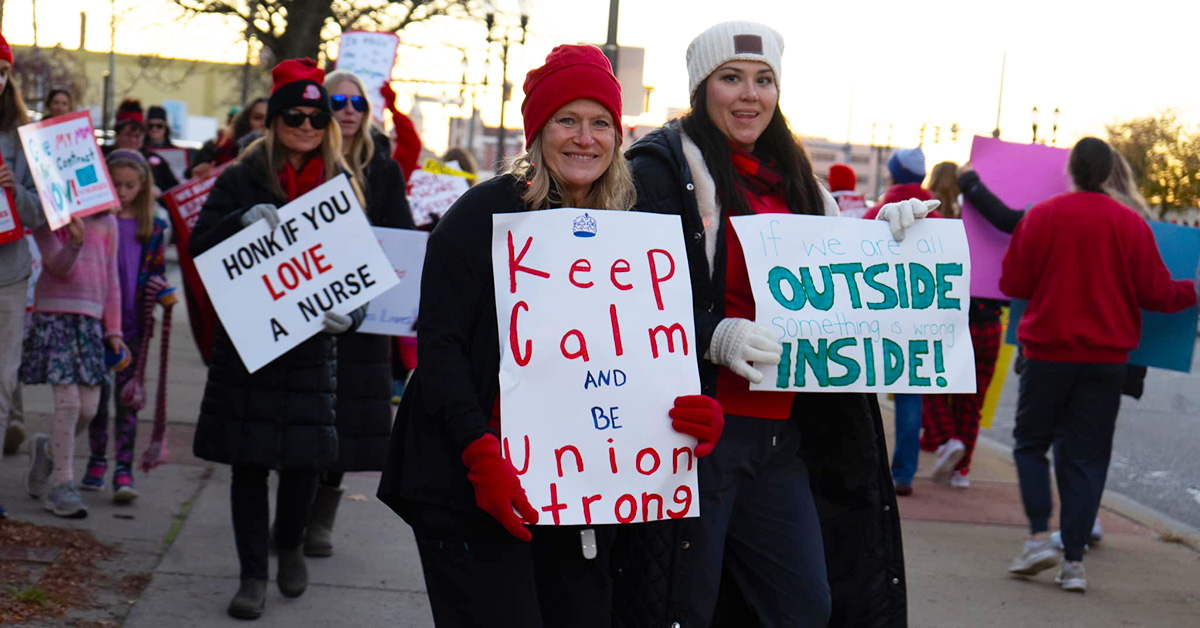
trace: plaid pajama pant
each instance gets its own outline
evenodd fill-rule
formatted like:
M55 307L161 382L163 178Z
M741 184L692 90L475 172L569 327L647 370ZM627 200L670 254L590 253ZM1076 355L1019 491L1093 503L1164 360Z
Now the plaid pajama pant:
M960 394L924 395L922 421L924 430L920 447L926 451L935 451L950 439L958 438L967 450L955 469L964 475L968 473L978 434L982 407L993 376L1001 341L1001 325L999 321L970 322L970 333L974 350L976 371L977 389L976 394Z

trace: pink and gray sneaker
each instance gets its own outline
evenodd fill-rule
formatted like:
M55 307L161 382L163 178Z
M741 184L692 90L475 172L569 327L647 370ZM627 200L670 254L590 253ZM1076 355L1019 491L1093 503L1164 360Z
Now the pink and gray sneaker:
M84 477L80 480L80 488L85 491L98 491L103 488L106 469L106 461L102 459L90 458Z
M114 472L113 481L113 498L114 502L122 504L130 503L138 498L139 494L135 487L131 470L129 466L125 465L119 465Z

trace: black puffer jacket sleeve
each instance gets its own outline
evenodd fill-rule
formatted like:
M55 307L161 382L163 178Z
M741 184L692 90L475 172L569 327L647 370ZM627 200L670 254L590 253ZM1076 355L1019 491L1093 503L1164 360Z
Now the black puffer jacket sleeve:
M236 233L242 229L241 216L253 205L238 198L247 195L247 190L254 189L245 182L247 168L228 168L218 176L203 206L189 239L189 255L194 258Z
M368 212L373 225L382 227L402 229L416 229L406 194L406 183L404 175L398 163L389 156L376 152L365 172L367 180Z
M1012 234L1025 212L1010 208L985 186L976 172L971 171L959 176L958 185L965 199L971 203L990 223L1003 232Z

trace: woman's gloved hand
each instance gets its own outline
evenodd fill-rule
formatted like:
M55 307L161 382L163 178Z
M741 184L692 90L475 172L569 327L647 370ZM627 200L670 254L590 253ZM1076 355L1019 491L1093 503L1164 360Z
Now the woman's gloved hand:
M274 204L262 203L253 206L242 215L241 220L243 226L248 226L261 219L265 219L271 231L281 223L277 208Z
M536 524L539 518L537 510L532 507L510 462L503 457L499 440L494 435L489 433L474 441L463 450L462 459L468 471L468 477L474 488L477 506L491 516L512 535L522 541L531 542L532 534L523 524Z
M324 332L335 335L344 333L351 328L353 321L350 316L343 315L330 311L326 311L322 323Z
M883 206L875 218L889 222L893 238L898 242L904 239L905 231L914 224L916 220L924 218L931 212L939 207L941 202L937 200L922 201L915 199L909 199L904 201L889 203Z
M725 366L740 376L756 384L762 381L762 375L748 363L753 362L774 365L779 365L783 348L771 335L770 331L746 319L736 318L727 318L719 322L714 332L706 358L714 363Z
M703 395L677 396L669 413L674 431L695 437L699 442L695 448L696 456L701 458L710 454L718 443L724 426L724 414L721 405L713 398Z

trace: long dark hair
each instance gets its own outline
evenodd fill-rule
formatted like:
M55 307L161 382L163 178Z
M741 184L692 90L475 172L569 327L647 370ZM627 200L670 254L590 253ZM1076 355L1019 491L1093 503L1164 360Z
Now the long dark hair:
M1097 138L1091 137L1084 137L1074 146L1069 157L1069 171L1076 188L1081 191L1100 193L1105 193L1103 186L1113 170L1113 152L1107 143Z
M51 103L55 97L61 94L66 96L71 107L74 107L74 102L73 97L70 91L64 88L52 88L47 94L43 102L43 111L48 111Z
M755 155L773 164L783 177L784 195L788 207L802 214L820 215L824 213L824 202L810 161L803 146L793 134L777 102L770 122L755 144ZM717 128L708 115L706 88L711 75L697 87L691 101L691 110L681 121L683 130L699 147L714 181L718 198L724 215L751 213L743 194L738 193L737 176L731 158L728 138Z
M30 118L20 90L16 84L14 75L10 74L4 89L0 94L0 131L7 131L29 123Z
M260 97L251 101L238 113L233 122L232 128L233 132L232 140L235 142L251 132L250 119L252 111L257 105L267 103L268 98Z

